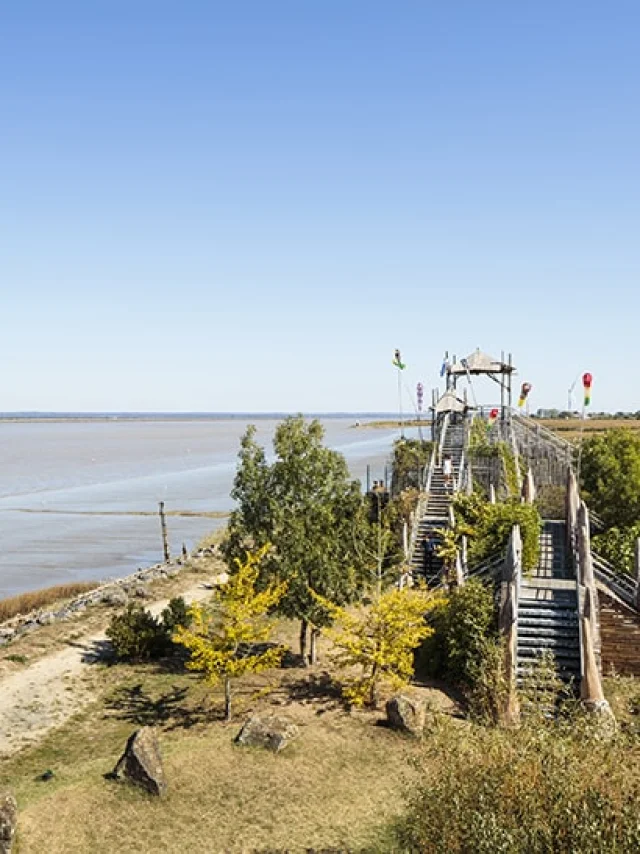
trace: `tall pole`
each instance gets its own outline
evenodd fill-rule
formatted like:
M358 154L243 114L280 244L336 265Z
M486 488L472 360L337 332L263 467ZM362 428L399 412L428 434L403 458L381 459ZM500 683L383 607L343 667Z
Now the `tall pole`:
M401 369L399 366L397 369L398 399L399 407L399 421L400 425L401 437L404 438L404 424L402 402L402 388L401 373Z

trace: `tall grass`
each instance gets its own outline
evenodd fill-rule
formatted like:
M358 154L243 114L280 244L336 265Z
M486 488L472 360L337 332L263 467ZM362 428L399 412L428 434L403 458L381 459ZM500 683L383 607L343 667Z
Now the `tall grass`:
M567 721L543 721L536 715L517 732L471 726L464 730L458 723L445 721L427 742L420 763L422 782L409 793L405 814L393 824L380 849L425 854L453 854L472 851L476 854L534 854L617 852L640 852L640 823L637 806L640 790L640 749L637 740L620 735L608 742L588 718L574 713Z
M50 606L57 602L73 598L94 589L99 586L97 582L76 582L49 587L41 590L23 593L15 596L0 600L0 622L8 620L19 615L24 615L32 611Z

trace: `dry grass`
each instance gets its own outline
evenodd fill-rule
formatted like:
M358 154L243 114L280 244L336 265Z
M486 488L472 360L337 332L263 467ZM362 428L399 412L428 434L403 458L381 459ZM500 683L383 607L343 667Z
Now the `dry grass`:
M28 592L0 600L0 622L8 620L19 615L25 615L35 610L49 607L56 604L73 598L94 589L98 586L98 582L76 582L54 586L40 590Z
M244 680L237 701L237 719L228 725L219 719L220 696L212 695L197 676L153 666L119 666L101 668L102 697L88 710L56 732L41 745L0 763L0 787L14 791L20 806L20 829L16 854L80 854L118 851L124 854L207 852L302 851L310 847L355 850L368 844L380 826L400 810L404 783L412 773L410 762L420 751L419 746L378 725L380 713L346 713L328 674L320 668L277 670L272 692L264 697L265 680L274 679L274 673ZM103 778L114 766L130 733L142 723L158 726L169 787L167 797L157 802L138 790ZM268 709L287 716L301 727L300 738L280 755L235 746L233 740L249 710ZM283 624L282 638L294 636L297 626ZM50 768L56 775L48 782L39 782L36 778Z
M542 419L539 423L559 434L564 438L570 441L577 440L583 431L584 436L601 435L613 429L628 429L635 432L640 432L640 420L614 419L588 419L583 422L581 419Z

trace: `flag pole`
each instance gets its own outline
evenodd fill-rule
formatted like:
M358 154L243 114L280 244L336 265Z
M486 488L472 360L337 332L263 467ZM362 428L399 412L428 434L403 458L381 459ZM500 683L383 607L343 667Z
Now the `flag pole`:
M404 422L403 418L402 397L402 386L401 373L401 369L398 365L397 370L398 391L399 411L399 418L400 424L401 438L404 438Z

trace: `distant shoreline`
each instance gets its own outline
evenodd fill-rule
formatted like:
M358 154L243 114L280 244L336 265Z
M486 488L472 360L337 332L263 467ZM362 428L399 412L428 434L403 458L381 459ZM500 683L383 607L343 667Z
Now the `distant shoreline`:
M360 429L393 429L431 427L431 419L422 419L420 420L414 419L401 422L397 418L391 419L368 421L362 423L358 422L354 423L353 427Z
M121 413L0 413L0 423L44 423L141 422L196 422L262 420L279 420L299 413L285 412L277 412L201 413L149 413L123 412ZM304 417L327 420L350 419L368 422L358 426L365 426L373 420L388 419L391 426L398 423L397 416L387 413L370 413L328 412L326 413L302 413Z

